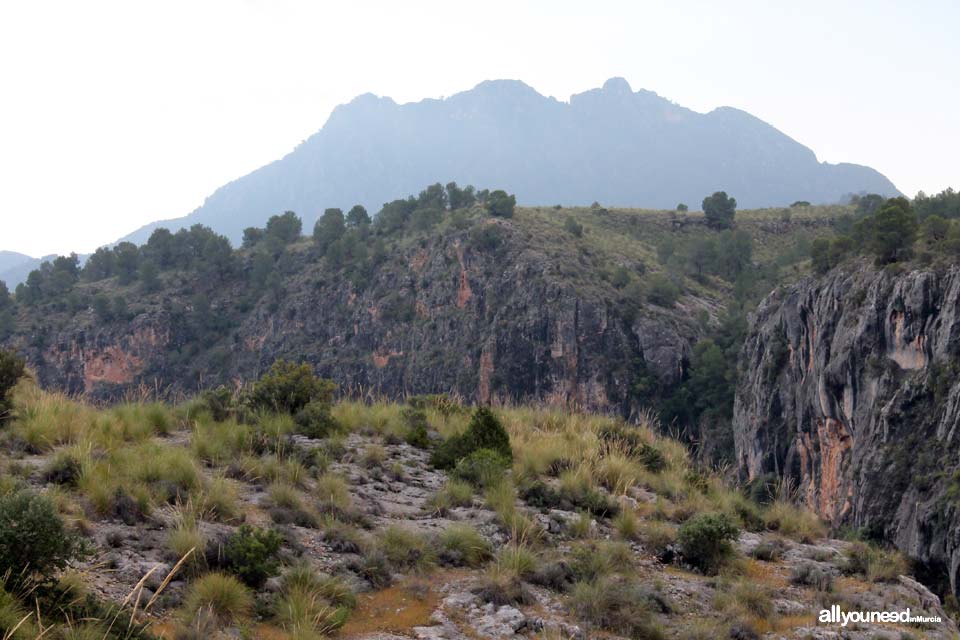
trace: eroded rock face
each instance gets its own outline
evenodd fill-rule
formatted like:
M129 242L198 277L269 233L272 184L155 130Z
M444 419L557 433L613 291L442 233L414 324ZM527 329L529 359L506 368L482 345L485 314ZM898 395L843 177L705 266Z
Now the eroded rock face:
M735 436L738 466L745 479L767 473L782 474L795 482L804 501L836 526L852 526L889 539L904 551L926 563L932 580L945 575L956 592L960 550L960 477L955 477L960 449L956 434L960 411L960 266L940 272L924 268L897 274L862 263L772 293L757 309L741 357L741 378L735 405Z
M493 248L475 242L477 230L449 231L393 251L362 286L329 267L303 244L285 256L279 288L239 310L236 301L249 296L243 276L212 286L179 274L167 280L164 290L127 301L137 314L131 321L101 323L89 310L47 325L57 328L39 341L25 330L11 341L29 359L43 385L106 399L118 398L140 385L176 392L255 379L278 358L310 362L320 374L336 380L344 390L399 397L409 393L453 392L471 401L544 401L628 414L643 402L632 391L639 375L656 375L666 386L680 380L684 362L702 330L694 319L702 300L684 299L674 310L649 305L628 317L620 300L622 294L597 276L595 265L567 265L510 220L488 219L481 224L498 238ZM211 317L228 320L226 327L197 338L196 295L205 293Z

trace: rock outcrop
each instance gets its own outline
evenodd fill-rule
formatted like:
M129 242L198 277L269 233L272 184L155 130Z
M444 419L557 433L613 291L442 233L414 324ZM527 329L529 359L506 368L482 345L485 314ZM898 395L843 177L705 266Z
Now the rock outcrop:
M738 466L745 479L772 473L793 480L802 500L838 527L854 527L871 536L890 540L928 569L927 584L943 580L941 587L957 592L960 558L960 433L960 282L960 267L909 270L879 269L860 262L773 292L757 309L741 357L741 376L736 399L734 423Z
M488 219L472 230L449 230L393 250L367 281L360 284L326 266L307 243L300 243L285 256L276 288L245 305L236 301L251 297L244 276L211 286L186 273L173 275L158 292L145 295L135 288L126 295L135 317L102 321L92 309L61 318L20 317L20 330L9 342L27 357L43 385L100 399L117 399L142 386L174 393L255 379L279 358L310 362L320 374L336 380L344 391L398 397L411 393L451 392L473 401L544 401L628 414L641 403L632 390L639 376L653 374L666 386L678 382L692 346L704 330L695 319L697 310L717 302L684 297L674 309L639 304L628 314L619 292L601 278L593 264L570 264L550 248L529 240L529 231L510 220Z

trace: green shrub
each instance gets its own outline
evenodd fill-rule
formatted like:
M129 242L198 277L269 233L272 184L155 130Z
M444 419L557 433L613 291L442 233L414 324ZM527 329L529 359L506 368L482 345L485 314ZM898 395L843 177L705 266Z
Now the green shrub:
M453 471L453 477L469 483L478 488L484 488L502 479L510 463L499 453L490 449L479 449L459 461Z
M620 542L602 541L598 542L591 542L574 547L570 557L570 566L577 581L592 581L610 574L629 572L633 566L633 555L631 549L626 543Z
M249 402L254 409L263 409L295 415L313 401L324 403L328 406L332 401L336 385L331 381L316 377L310 364L302 363L298 365L282 360L277 360L270 370L255 383L250 393Z
M750 500L760 505L768 505L777 499L778 487L778 480L776 474L770 473L762 473L751 480L743 487L744 493Z
M246 586L232 576L216 573L210 573L198 579L191 584L185 599L184 608L188 615L192 619L200 615L213 615L219 623L228 623L247 618L253 610L254 600Z
M451 469L463 458L480 449L489 449L495 451L508 461L512 461L513 456L508 433L492 411L485 407L479 407L475 412L465 433L450 438L443 442L433 454L431 461L436 468Z
M608 444L615 445L618 450L622 450L629 456L637 460L653 473L659 473L667 468L668 462L663 453L657 448L649 443L645 435L638 429L622 424L611 424L604 427L597 433L601 440Z
M733 551L731 542L739 536L739 529L726 514L714 513L697 514L685 522L679 529L678 540L681 552L687 561L706 572L715 572L729 559Z
M324 438L338 431L339 427L332 415L330 402L326 400L312 400L295 414L295 421L298 427L298 432L310 438Z
M250 587L258 588L264 584L268 578L276 574L279 567L277 557L283 538L275 531L256 528L243 524L228 540L224 548L224 567Z
M26 490L0 496L0 577L9 574L9 583L15 586L36 578L42 581L50 580L54 573L65 568L70 561L85 556L88 549L80 538L66 530L51 499Z
M222 422L228 419L236 410L234 396L230 389L222 385L213 389L209 389L202 392L199 399L200 408L207 410L216 422Z
M845 552L846 559L843 569L846 574L859 574L873 582L895 582L898 576L909 571L908 563L902 555L895 551L889 551L877 548L862 542L854 542Z
M25 374L25 361L12 352L7 350L0 349L0 425L9 417L12 408L10 398L10 392L17 383Z
M413 398L409 401L411 406L403 409L402 413L402 417L407 427L407 431L405 437L405 441L412 446L423 449L426 449L429 445L428 425L426 414L421 405L413 403L420 398Z
M612 499L605 494L585 482L563 482L558 490L541 481L537 480L524 486L521 493L522 498L531 506L542 508L550 508L568 511L583 510L597 517L615 517L619 512L619 505Z

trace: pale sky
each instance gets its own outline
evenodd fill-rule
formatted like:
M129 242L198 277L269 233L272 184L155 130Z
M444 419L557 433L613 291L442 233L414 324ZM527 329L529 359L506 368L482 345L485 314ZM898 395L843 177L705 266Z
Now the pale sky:
M450 95L490 78L519 78L542 93L564 100L615 75L700 112L728 104L748 111L813 149L821 161L865 163L883 172L906 194L960 186L960 74L960 40L956 36L960 4L948 1L771 1L475 2L316 2L273 0L164 2L0 0L0 248L36 255L90 251L150 221L188 214L219 186L281 156L322 126L333 107L367 91L403 102Z

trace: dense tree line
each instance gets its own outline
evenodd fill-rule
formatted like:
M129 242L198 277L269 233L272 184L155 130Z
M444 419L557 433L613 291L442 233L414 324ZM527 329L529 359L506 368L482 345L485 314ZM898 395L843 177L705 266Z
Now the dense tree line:
M810 255L814 272L823 274L853 255L867 255L872 257L877 267L914 260L926 264L940 257L953 260L960 256L960 196L950 188L935 196L927 197L922 193L912 202L902 197L885 199L875 194L855 197L852 201L857 211L852 218L840 220L836 226L836 235L832 238L817 239L811 246Z

